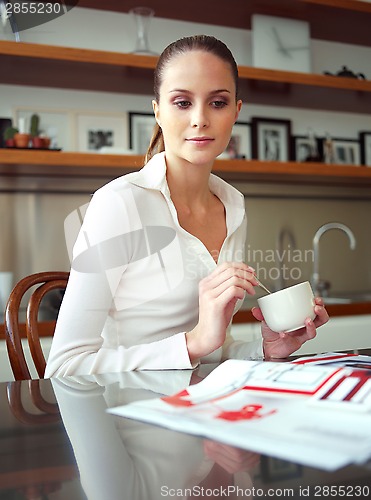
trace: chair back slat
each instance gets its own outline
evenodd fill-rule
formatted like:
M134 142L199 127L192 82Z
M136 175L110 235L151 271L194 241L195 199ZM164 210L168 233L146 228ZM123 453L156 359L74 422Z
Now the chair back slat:
M41 393L39 380L26 380L24 381L16 381L8 382L7 387L7 394L9 407L13 415L21 422L28 425L40 425L60 422L61 418L59 410L58 404L47 401ZM28 396L26 391L21 389L26 386L23 384L28 384ZM31 409L36 411L29 411L30 403L31 401L35 407ZM23 401L22 394L25 399L26 406Z
M46 294L55 289L65 289L67 285L69 272L51 271L37 273L27 276L19 281L14 287L9 297L5 311L5 331L9 360L15 379L20 380L31 379L31 373L27 363L22 344L20 332L19 312L22 300L26 292L36 285L39 285L32 293L28 301L26 319L26 329L28 342L31 354L35 367L40 378L44 377L46 365L45 357L41 346L38 327L39 323L38 314L42 300Z

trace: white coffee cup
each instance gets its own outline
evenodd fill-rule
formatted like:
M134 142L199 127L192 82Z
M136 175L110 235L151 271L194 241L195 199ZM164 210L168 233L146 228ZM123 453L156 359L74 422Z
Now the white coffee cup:
M306 318L314 319L316 315L314 311L315 302L314 301L314 295L310 283L306 281L262 297L257 300L259 306L266 322L270 329L277 332L288 332L296 330L304 326Z

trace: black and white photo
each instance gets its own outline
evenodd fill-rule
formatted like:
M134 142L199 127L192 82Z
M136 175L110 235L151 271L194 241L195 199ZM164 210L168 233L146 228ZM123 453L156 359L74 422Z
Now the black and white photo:
M75 117L77 134L77 150L81 152L97 152L104 148L127 149L127 131L126 116L123 114L112 114L77 112Z
M367 166L371 167L371 131L364 131L360 132L360 146L361 160L361 164Z
M231 159L243 159L247 160L251 159L252 154L251 151L251 127L250 123L246 122L236 122L233 127L232 132L231 138L223 156Z
M322 161L323 156L323 152L322 141L318 137L300 136L292 136L292 152L291 157L293 161L300 162L307 162L309 161L318 162Z
M153 133L156 122L155 117L153 113L129 112L129 146L131 150L133 150L134 154L138 154L140 155L145 154L148 148L149 143Z
M334 163L340 165L360 165L360 146L358 140L348 139L339 139L333 138L332 141L333 153L334 159Z
M254 117L252 119L252 136L253 158L264 161L290 161L290 155L291 120Z

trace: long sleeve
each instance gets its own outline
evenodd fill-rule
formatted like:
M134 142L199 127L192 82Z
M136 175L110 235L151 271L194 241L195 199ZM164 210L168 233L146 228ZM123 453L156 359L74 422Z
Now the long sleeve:
M185 340L185 334L181 332L177 334L157 341L126 347L122 345L117 345L116 339L115 326L111 324L113 338L105 341L101 334L106 321L111 322L107 316L112 299L106 283L102 282L98 276L82 275L72 272L60 312L45 375L47 377L99 373L119 372L128 370L143 369L154 370L158 369L177 368L188 369L192 368L189 358ZM99 308L94 308L95 304L99 304Z
M94 195L86 214L74 248L70 277L58 317L56 329L46 371L46 377L143 369L192 368L187 351L184 331L175 331L173 335L161 334L161 320L157 326L146 321L145 315L140 316L140 304L122 305L124 293L131 299L134 294L129 261L137 259L136 255L142 253L137 236L143 228L142 222L135 205L130 198L131 192L118 193L109 189L102 189ZM129 321L125 322L125 313L137 308L137 322L145 323L145 329L158 332L147 341L143 341L138 332L133 330L133 323ZM142 281L142 294L148 287L148 277ZM116 261L119 254L122 264ZM120 285L125 291L119 292ZM147 269L143 263L143 272ZM160 282L156 287L161 288ZM130 203L124 201L128 198Z

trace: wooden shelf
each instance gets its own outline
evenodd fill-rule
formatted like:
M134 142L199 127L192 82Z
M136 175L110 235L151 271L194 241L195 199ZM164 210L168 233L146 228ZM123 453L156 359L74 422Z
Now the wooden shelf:
M157 62L157 56L143 55L77 48L23 42L19 43L11 41L0 41L0 55L13 57L15 62L19 58L45 60L46 64L55 61L73 62L109 66L117 66L123 68L137 68L154 70ZM317 86L371 92L371 81L352 78L334 77L324 75L274 70L243 66L239 66L239 75L241 79L250 79L275 82Z
M83 63L89 63L120 66L148 68L154 69L157 60L157 56L141 55L108 51L95 50L60 46L40 44L34 43L7 41L2 40L0 44L0 53L6 55L41 59L71 61Z
M125 93L145 94L152 95L153 91L153 72L157 59L153 56L136 55L105 51L83 49L21 42L0 41L0 66L2 70L0 76L0 83L9 84L71 89Z
M0 175L4 186L9 186L9 179L15 179L24 177L37 179L38 178L72 178L81 177L85 178L90 177L107 179L114 178L129 172L140 168L143 164L143 157L135 155L116 155L69 152L55 152L43 150L32 150L0 149ZM17 190L23 184L13 183L11 188L6 188L12 190ZM43 183L36 183L34 187L38 190ZM66 187L61 184L60 188L62 191Z
M143 165L143 157L138 155L117 155L94 153L66 152L60 151L53 151L45 150L8 148L10 149L0 149L0 164L3 169L6 165L14 167L18 165L37 166L47 166L51 168L61 166L81 168L90 167L95 168L99 167L116 168L138 168ZM55 171L61 172L60 168Z
M335 8L366 13L371 14L371 4L367 2L363 1L355 0L299 0L308 4L315 4L321 6L326 6L330 7Z
M311 74L295 72L270 70L269 69L241 66L239 68L239 75L241 79L245 79L286 83L319 87L339 89L344 89L354 91L371 92L371 81L352 78L340 77L336 77L318 74Z
M143 157L136 155L117 155L29 150L5 149L0 150L0 175L17 177L24 176L43 176L56 177L93 176L97 177L118 176L140 168L143 164ZM263 162L256 160L217 160L214 169L215 173L226 179L233 180L246 180L262 182L303 183L335 185L343 184L367 187L371 187L371 169L363 166L350 166L329 165L317 163L275 162Z
M157 62L157 57L130 54L28 43L19 43L7 41L0 41L0 64L1 68L0 83L22 85L140 94L153 95L153 70ZM241 97L251 103L297 107L307 107L311 109L340 110L344 112L371 113L371 82L357 79L282 71L240 66L240 77Z
M311 37L317 39L328 40L361 45L371 46L370 28L371 20L371 4L355 0L233 0L229 0L228 7L222 10L215 8L215 0L203 0L201 9L199 0L187 0L187 2L170 2L166 0L146 0L146 6L154 9L155 17L245 29L251 29L251 17L253 13L279 16L305 20L311 24ZM96 0L79 0L78 7L98 9L126 13L134 6L132 2L125 0L107 0L103 3Z
M325 185L333 186L338 185L371 187L371 169L363 166L345 165L328 165L321 163L307 162L303 163L291 162L275 162L277 161L264 162L256 160L244 161L246 160L220 160L215 163L214 172L224 178L231 180L242 180L260 182L266 182L302 184Z

